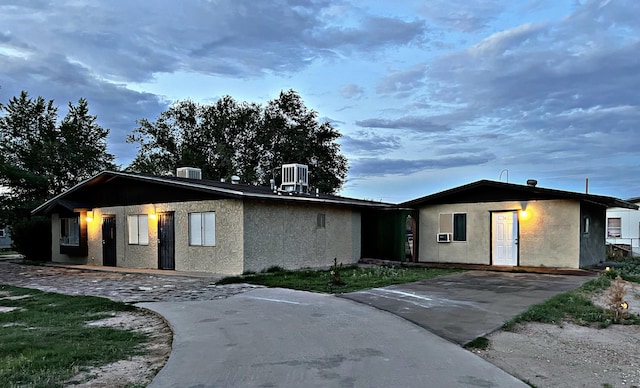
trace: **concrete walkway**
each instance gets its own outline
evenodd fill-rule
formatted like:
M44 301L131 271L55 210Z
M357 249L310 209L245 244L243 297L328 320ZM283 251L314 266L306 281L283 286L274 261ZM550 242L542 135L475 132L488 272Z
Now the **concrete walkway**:
M557 294L575 289L595 276L580 276L474 271L470 271L412 283L360 291L341 295L341 297L360 302L400 316L442 337L463 345L476 338L499 329L505 321L509 320L533 305L544 301Z
M137 305L157 312L166 318L175 331L172 353L167 363L149 387L512 387L527 387L522 382L470 352L421 328L391 314L365 305L327 295L281 289L257 289L216 301L141 303Z

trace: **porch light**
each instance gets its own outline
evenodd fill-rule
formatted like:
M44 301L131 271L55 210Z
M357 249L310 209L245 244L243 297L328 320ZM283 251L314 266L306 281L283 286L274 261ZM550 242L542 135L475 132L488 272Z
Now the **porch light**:
M521 219L525 219L528 218L528 214L529 215L527 211L525 210L521 210L519 213L519 215Z
M93 217L94 217L93 211L87 211L86 216L86 220L87 222L91 222L93 221Z
M156 218L156 213L154 212L155 213L151 213L150 212L149 217L151 220L155 220Z

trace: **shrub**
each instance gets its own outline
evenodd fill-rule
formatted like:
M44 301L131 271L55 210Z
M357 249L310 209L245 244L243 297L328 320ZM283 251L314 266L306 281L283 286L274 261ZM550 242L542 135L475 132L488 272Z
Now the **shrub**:
M17 221L13 222L10 228L11 236L13 243L13 248L18 252L25 256L26 259L36 261L47 261L51 260L51 224L48 217L38 217L24 218Z

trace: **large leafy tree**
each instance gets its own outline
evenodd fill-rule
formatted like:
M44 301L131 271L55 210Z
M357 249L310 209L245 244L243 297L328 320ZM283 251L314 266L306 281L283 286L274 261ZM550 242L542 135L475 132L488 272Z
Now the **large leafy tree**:
M312 185L324 192L333 193L341 188L347 173L347 160L341 153L337 141L341 135L327 122L319 123L317 112L307 108L299 95L293 90L281 92L278 98L268 102L264 108L254 103L238 102L227 95L211 105L197 104L191 101L179 101L172 105L153 122L143 119L138 122L138 126L129 137L129 141L140 143L140 149L129 170L164 175L172 175L177 167L190 166L201 168L204 176L211 179L228 178L233 175L239 175L242 181L253 184L267 185L270 179L279 177L279 167L284 163L301 163L309 165Z
M59 124L57 110L52 100L46 101L43 97L30 98L24 90L18 97L13 97L6 106L0 104L0 184L9 190L0 198L0 208L3 218L11 223L22 217L28 217L30 210L43 202L102 170L115 168L113 155L107 152L106 140L109 130L96 125L96 117L89 114L87 101L81 98L77 105L69 104L69 111Z

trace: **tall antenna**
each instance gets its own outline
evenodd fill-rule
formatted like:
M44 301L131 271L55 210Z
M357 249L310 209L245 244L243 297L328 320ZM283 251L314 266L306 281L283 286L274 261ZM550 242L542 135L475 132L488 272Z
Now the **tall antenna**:
M508 174L508 169L503 169L500 173L499 177L499 181L501 181L502 177L502 175L505 171L506 173L506 183L510 182L509 181Z

